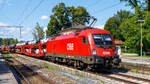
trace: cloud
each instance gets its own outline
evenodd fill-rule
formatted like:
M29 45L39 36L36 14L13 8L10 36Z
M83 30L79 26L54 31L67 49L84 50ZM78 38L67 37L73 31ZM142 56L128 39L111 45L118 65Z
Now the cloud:
M0 35L3 35L4 33L5 32L0 31Z
M23 28L21 33L21 37L20 40L29 41L33 39L32 33L33 29L28 27L27 28Z
M5 32L4 30L6 29L0 27L0 36L3 36ZM6 26L8 25L2 22L0 22L0 26Z
M16 28L12 27L8 28L9 27L2 27L3 30L1 31L5 32L6 30L7 33L11 33L16 32ZM0 26L7 26L9 25L2 22L0 22Z
M46 33L47 27L44 27L43 31L44 29L44 33L45 31Z
M21 34L26 35L24 34L32 33L32 29L30 28L26 28L22 29L22 30Z
M10 27L12 28L3 27L5 28L0 28L0 37L1 37L5 38L4 37L8 38L12 37L10 38L17 38L19 41L21 39L22 40L22 39L26 41L28 40L32 40L33 36L32 38L32 28L26 27L27 28L22 28L21 32L22 30L21 34L21 38L20 37L20 28ZM1 22L0 21L0 26L8 26L8 24Z
M19 28L11 27L7 28L9 27L2 27L1 30L1 32L5 32L6 33L7 31L7 34L11 33L9 34L14 34L14 35L18 33L16 32L20 32L20 29ZM0 26L10 26L8 24L1 22L0 21Z
M99 25L101 26L94 26L99 29L104 29L104 25Z
M42 17L41 15L41 20L45 20L49 18L48 16L44 15Z
M2 22L0 22L0 26L6 26L8 25Z
M0 36L3 37L8 37L6 38L11 37L15 36L15 35L17 32L16 28L11 27L11 28L4 27L0 27ZM1 22L0 21L0 26L8 26L8 24Z

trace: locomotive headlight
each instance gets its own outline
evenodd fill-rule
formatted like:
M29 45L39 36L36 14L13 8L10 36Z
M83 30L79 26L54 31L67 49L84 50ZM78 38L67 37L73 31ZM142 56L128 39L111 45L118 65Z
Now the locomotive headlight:
M93 56L94 55L98 54L97 53L95 49L93 50L92 51Z

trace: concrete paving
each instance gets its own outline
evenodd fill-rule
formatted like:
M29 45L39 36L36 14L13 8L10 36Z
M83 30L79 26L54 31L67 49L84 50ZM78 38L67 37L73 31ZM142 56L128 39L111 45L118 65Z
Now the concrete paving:
M3 59L1 55L0 56L0 84L18 84L18 82L17 82L15 77L14 76L12 72L9 68L7 64L6 64L4 59Z

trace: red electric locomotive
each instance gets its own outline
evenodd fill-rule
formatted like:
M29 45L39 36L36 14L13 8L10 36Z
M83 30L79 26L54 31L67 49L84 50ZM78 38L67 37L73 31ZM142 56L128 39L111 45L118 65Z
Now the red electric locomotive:
M46 55L52 59L52 61L57 61L64 62L69 64L73 64L78 67L83 67L96 68L102 65L105 66L115 64L113 65L118 65L120 62L119 56L115 53L115 46L114 41L110 33L111 32L105 31L107 30L96 29L88 27L84 28L71 28L65 29L61 32L58 34L65 34L53 37L48 40L47 46L47 50Z

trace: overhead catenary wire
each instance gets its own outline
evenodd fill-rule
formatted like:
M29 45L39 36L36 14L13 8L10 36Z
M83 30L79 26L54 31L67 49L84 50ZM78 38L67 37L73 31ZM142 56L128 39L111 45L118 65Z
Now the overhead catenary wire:
M20 30L20 39L21 37L21 28L23 28L23 26L0 26L1 29L1 27L4 28L4 27L11 28L19 28Z
M114 4L110 6L100 9L94 12L93 14L97 14L107 10L116 6L120 5L122 3L120 2L115 4Z
M0 15L0 17L10 22L14 22L14 20L13 19L9 17L4 14L2 15Z
M32 2L32 0L28 0L27 3L26 3L24 8L20 15L20 17L18 17L17 21L21 20L19 19L22 18L24 16L25 12L28 8L29 7L31 2Z
M15 21L9 18L9 17L2 13L4 8L5 8L6 2L6 0L2 0L2 1L0 5L0 13L1 11L0 16L1 18L5 18L6 20L10 22L14 22Z
M98 0L88 5L87 8L90 8L94 6L99 5L99 1L100 2L104 0Z
M36 11L45 0L40 0L40 1L31 11L19 24L19 25L23 24L25 20L29 18L33 13L35 11Z
M121 2L117 2L119 3L116 3L112 5L110 5L108 6L98 10L92 13L93 14L95 15L100 13L104 11L108 11L107 10L117 6L121 4ZM96 24L95 22L94 25Z

